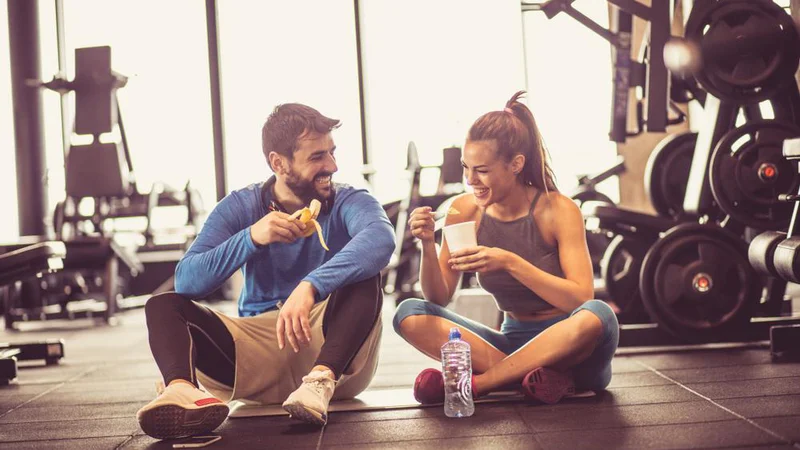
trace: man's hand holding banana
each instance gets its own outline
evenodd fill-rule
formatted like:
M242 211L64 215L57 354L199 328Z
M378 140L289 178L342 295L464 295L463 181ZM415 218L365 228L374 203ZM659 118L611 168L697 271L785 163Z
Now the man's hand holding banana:
M250 227L251 238L255 244L262 246L278 242L291 243L299 238L308 237L317 232L321 244L325 250L329 250L322 235L321 227L316 220L321 209L321 203L314 198L309 206L301 209L291 215L278 211L270 212Z

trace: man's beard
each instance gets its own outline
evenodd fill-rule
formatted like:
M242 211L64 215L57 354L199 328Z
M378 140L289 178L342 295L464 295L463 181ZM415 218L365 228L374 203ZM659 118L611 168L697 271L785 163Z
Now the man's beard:
M327 176L333 176L329 173L321 173L316 175L311 181L302 180L296 172L292 171L287 176L285 182L288 188L300 199L307 205L314 199L318 200L324 205L333 194L334 189L331 177L330 190L320 192L316 186L315 179Z

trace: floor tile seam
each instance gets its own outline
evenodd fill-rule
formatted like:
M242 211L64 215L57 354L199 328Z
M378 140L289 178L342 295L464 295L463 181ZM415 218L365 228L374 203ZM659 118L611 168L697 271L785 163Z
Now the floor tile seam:
M695 370L712 369L743 367L748 367L761 365L765 365L769 364L769 361L765 361L763 362L748 362L736 364L705 365L703 366L677 367L672 367L656 369L655 370L669 371L686 370ZM636 358L631 358L631 362L638 364L642 362ZM646 367L651 367L648 363L642 363L647 364Z
M483 434L477 435L455 436L433 438L419 439L421 438L398 440L396 439L390 440L362 442L358 442L343 444L328 444L337 446L346 445L358 445L379 444L391 442L405 443L410 442L422 442L442 440L461 439L481 438L488 437L524 436L535 436L535 432L527 431L525 432L520 432L497 434Z
M334 424L359 423L381 422L394 421L417 420L430 419L434 419L441 416L433 416L429 417L409 417L387 418L382 418L363 420L359 420L343 422L334 422ZM431 409L437 406L418 406L414 408L402 408L406 410L422 410ZM345 413L361 413L357 410L352 410L350 411L341 411L333 412L330 414ZM511 408L509 412L516 413L520 419L522 418L519 412L516 408ZM361 411L366 412L381 412L380 410L374 411ZM273 416L277 418L281 416ZM385 411L391 411L390 409Z
M658 385L642 386L626 386L608 387L604 389L607 391L612 391L626 389L634 389L644 387L656 387L671 386L675 383L667 383Z
M695 424L709 424L725 422L739 422L739 418L721 418L719 419L695 420L684 422L663 422L648 424L643 424L619 426L605 426L598 428L570 428L547 430L543 430L535 431L535 433L557 433L575 431L586 431L617 430L647 428L655 428L673 426L683 426Z
M683 384L654 368L640 361L634 361L652 371L657 375L662 377L674 383L683 389L702 399L756 428L772 436L781 440L785 443L792 445L796 443L793 440L784 436L765 427L730 409L718 403L709 397L704 395L693 389Z
M800 412L796 414L794 414L774 415L760 416L753 416L752 419L776 419L787 418L791 418L795 417L800 418Z
M681 383L688 384L703 384L724 383L739 382L748 381L752 381L780 379L795 378L800 380L800 374L797 375L781 376L761 378L754 378L732 379L721 380L705 381L685 381Z
M759 393L761 394L746 396L748 395L738 396L724 397L720 397L716 400L722 401L733 400L747 399L760 398L764 398L783 397L789 395L796 395L800 394L800 393L777 393L769 394Z
M49 439L18 440L3 441L3 443L15 443L38 442L54 441L63 440L86 439L119 438L124 437L129 437L133 434L126 432L125 433L105 435L99 436L85 436L73 438L60 438L56 437Z
M93 371L97 370L97 366L90 368L83 372L76 375L72 378L64 382L50 388L20 404L5 412L0 414L0 418L1 418L22 407L46 395L47 394L56 390L60 387L73 380L81 377Z
M690 344L662 345L638 346L622 346L617 349L617 353L621 356L647 356L669 354L691 354L707 352L712 353L726 351L745 351L769 348L769 339L746 342L725 342Z
M72 419L72 418L49 420L29 420L13 422L6 422L0 421L0 426L6 425L25 424L37 424L41 423L64 422L73 422L91 420L91 421L100 420L123 419L133 417L129 414L124 415L118 415L99 417L90 417L78 418Z
M667 382L657 384L646 384L624 385L613 385L606 387L606 390L620 389L633 388L654 387L663 386L669 386L673 384Z
M316 450L320 450L321 449L324 433L327 426L327 423L322 426L322 427L319 434L317 443L315 447Z
M566 412L571 412L577 410L591 409L596 410L601 410L617 408L647 407L651 406L680 405L687 406L686 403L704 403L704 400L695 399L690 400L674 401L662 401L650 403L635 403L611 405L592 405L580 406L565 408L560 408L561 411ZM545 407L549 405L541 405Z
M37 439L21 441L10 441L13 442L19 443L22 442L38 442L61 441L86 440L95 439L97 440L110 438L113 437L121 437L126 435L122 435L118 436L89 436L75 437L59 438L41 439ZM4 444L7 441L3 441Z
M703 400L691 399L693 400L669 401L662 401L650 403L639 403L619 404L607 405L577 404L567 405L563 403L556 406L549 406L552 407L557 408L563 411L571 411L583 409L607 409L625 407L650 406L672 404L695 403L699 403ZM520 409L523 408L542 406L540 407L547 407L550 405L539 405L527 403L522 403L516 406ZM525 411L520 411L521 413Z
M136 432L134 432L129 435L126 440L125 440L119 444L115 447L115 450L119 450L129 443L135 438L136 434Z

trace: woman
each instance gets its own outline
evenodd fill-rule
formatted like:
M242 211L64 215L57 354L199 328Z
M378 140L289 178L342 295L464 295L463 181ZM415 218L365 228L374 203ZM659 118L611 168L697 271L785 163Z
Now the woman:
M476 221L477 246L450 253L445 238L438 256L434 236L434 220L430 207L414 209L409 220L410 232L423 243L420 279L425 300L410 299L400 303L394 318L394 328L405 340L428 356L438 360L451 327L458 326L472 350L473 378L473 396L514 385L529 397L551 404L579 389L603 390L611 380L611 361L618 343L618 325L615 315L608 305L593 298L593 273L585 238L584 222L579 209L573 201L557 191L542 140L531 111L519 101L522 91L510 98L503 110L483 114L470 128L464 147L462 164L466 181L474 191L455 198L445 221L446 225L469 221ZM444 309L457 287L461 272L477 272L480 285L493 295L505 317L500 332ZM441 402L445 399L441 371L426 368L417 378L414 387L415 399L424 404Z

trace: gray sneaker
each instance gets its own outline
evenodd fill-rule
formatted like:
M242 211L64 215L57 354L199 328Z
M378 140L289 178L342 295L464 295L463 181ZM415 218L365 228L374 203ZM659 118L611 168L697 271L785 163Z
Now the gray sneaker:
M336 381L334 380L330 371L314 371L302 378L303 384L292 393L289 396L282 406L289 413L291 417L305 422L322 426L327 423L327 412L330 400L334 392Z

